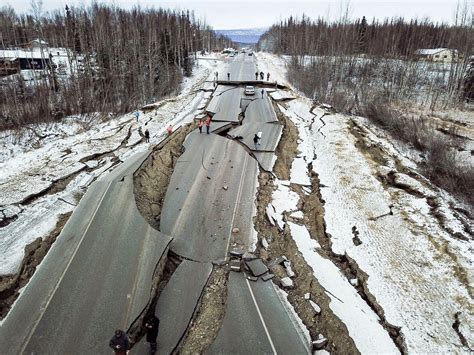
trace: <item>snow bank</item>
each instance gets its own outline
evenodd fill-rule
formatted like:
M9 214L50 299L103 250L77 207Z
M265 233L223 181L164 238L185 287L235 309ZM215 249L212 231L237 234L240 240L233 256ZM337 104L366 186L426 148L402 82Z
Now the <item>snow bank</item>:
M345 277L333 263L319 255L317 251L319 244L310 237L309 233L305 227L290 222L288 224L290 228L292 236L296 243L305 260L312 269L317 280L326 291L331 300L330 307L334 314L340 318L347 327L349 334L354 341L358 350L363 354L382 353L400 353L388 334L379 322L379 318L350 284Z

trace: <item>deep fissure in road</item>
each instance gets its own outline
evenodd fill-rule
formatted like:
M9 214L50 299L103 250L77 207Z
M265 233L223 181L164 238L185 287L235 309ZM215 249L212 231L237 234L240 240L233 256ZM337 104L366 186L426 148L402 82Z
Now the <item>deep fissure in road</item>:
M222 265L214 265L212 273L203 291L203 294L198 305L194 316L179 346L176 350L176 353L183 353L187 354L204 353L210 345L214 342L223 323L226 308L227 294L227 285L229 273L229 268L227 264Z
M138 343L145 334L145 331L143 326L144 320L151 315L155 314L155 310L157 302L162 292L168 283L171 277L182 261L180 257L168 249L157 265L151 283L151 291L150 300L145 308L136 319L132 322L127 331L131 343L131 347Z
M141 167L134 173L134 194L137 207L140 213L151 226L156 230L160 230L160 218L164 200L171 176L178 158L184 153L183 143L188 133L194 129L193 124L188 124L175 132L166 140L155 148L148 158L144 161Z

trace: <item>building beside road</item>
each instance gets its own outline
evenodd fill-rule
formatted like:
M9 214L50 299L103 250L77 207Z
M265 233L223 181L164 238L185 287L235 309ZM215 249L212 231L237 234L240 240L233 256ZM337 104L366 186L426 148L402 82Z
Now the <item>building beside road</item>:
M57 69L59 75L66 75L70 74L70 65L73 57L69 50L65 48L58 48L48 47L48 43L42 40L37 39L29 42L21 47L9 48L0 50L0 76L6 76L18 73L25 70L32 71L40 71L48 69Z
M457 49L439 48L434 49L419 49L415 51L415 56L419 59L436 62L440 62L449 63L464 59Z

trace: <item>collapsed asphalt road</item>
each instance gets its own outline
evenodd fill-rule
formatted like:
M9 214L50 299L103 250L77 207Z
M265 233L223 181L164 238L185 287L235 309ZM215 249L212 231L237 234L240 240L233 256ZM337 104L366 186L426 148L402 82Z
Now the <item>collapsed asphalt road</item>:
M107 351L108 341L115 328L129 329L143 316L153 297L153 282L157 270L162 270L170 248L182 261L170 277L157 302L156 313L162 321L158 342L160 351L167 353L177 351L196 315L215 263L222 265L229 260L228 251L243 251L253 247L255 237L252 225L258 163L251 154L252 148L229 138L192 132L184 142L185 152L178 160L169 184L161 215L160 232L153 230L139 213L131 197L133 193L132 175L147 157L148 153L133 158L105 179L95 183L84 197L41 266L3 323L0 333L0 344L5 353L66 353L77 352L94 353ZM248 282L249 273L232 273L229 279L222 326L211 340L216 343L207 350L212 353L251 351L286 352L291 349L298 353L308 352L308 345L294 319L271 281ZM253 58L244 57L233 62L231 70L234 80L245 79L254 75L255 67ZM240 96L233 94L231 98L216 103L220 112L228 112L226 105L241 106ZM277 145L280 133L264 135L268 143L267 154ZM223 114L223 122L239 122L240 110L236 110L226 119ZM268 102L262 99L252 105L267 105L259 112L268 112ZM137 352L146 351L141 343L133 350ZM270 117L263 122L274 122L274 118Z

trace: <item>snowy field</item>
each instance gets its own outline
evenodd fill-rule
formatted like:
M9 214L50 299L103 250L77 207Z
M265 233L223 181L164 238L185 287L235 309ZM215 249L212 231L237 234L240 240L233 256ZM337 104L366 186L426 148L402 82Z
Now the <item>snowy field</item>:
M408 353L466 353L470 350L462 344L459 336L453 328L455 314L459 312L460 330L472 350L474 343L474 323L472 294L473 274L473 243L467 227L474 222L456 211L452 207L466 207L444 192L433 186L416 172L416 164L400 153L399 148L377 130L364 118L334 114L317 109L310 113L312 102L295 92L296 99L280 105L281 111L294 122L299 132L299 155L293 164L290 183L308 185L308 164L312 163L313 171L318 174L325 211L326 232L330 237L333 252L345 256L356 264L361 276L366 274L366 288L382 309L387 323L400 328ZM309 234L304 226L292 223L289 227L302 255L323 287L344 300L344 304L332 297L331 309L345 323L359 350L364 353L397 351L392 341L377 321L377 317L333 263L318 254L319 245ZM297 198L286 182L278 182L272 205L267 210L279 224L285 224L281 219L281 211L296 211ZM259 70L268 71L280 82L285 82L284 73L285 62L272 54L258 53ZM378 147L384 163L380 163L370 153L370 147ZM359 231L360 244L353 243L353 226ZM354 133L354 124L363 134L363 145ZM393 180L394 184L384 184L384 180ZM367 331L373 336L366 340Z
M195 69L192 77L185 78L178 96L162 100L156 104L156 109L141 112L137 122L134 112L105 121L97 117L69 117L61 123L36 125L26 128L22 132L8 131L0 132L0 225L4 226L0 230L0 275L16 273L24 254L24 247L38 237L43 237L49 234L54 228L59 215L72 211L77 203L77 196L81 195L90 183L115 167L118 163L134 153L145 150L163 139L170 124L176 129L183 124L192 121L195 115L201 112L211 93L199 90L221 62L212 60L199 60L199 65ZM150 133L150 143L145 143L140 132L144 133L147 128Z

